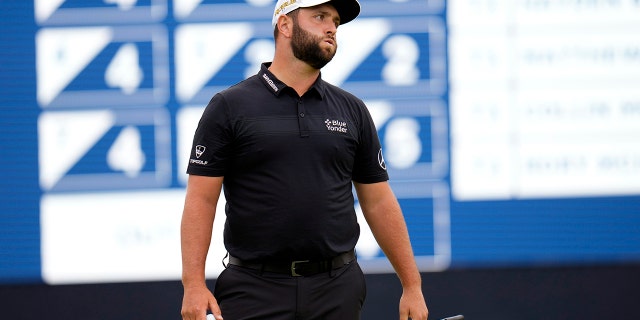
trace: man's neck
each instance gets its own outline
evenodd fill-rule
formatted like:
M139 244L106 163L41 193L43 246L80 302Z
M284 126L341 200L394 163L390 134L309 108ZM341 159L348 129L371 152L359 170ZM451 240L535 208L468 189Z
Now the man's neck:
M275 58L269 69L278 79L293 89L301 96L314 84L320 74L320 70L312 67L302 61L295 59L289 59L289 61L285 61Z

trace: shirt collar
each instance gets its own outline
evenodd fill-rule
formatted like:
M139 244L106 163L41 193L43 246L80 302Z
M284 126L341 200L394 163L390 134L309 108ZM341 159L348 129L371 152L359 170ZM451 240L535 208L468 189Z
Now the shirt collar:
M267 62L262 64L258 76L266 87L277 96L286 88L291 88L280 80L272 73L268 69L272 62ZM326 83L322 80L320 75L316 80L309 90L305 95L315 92L321 100L324 98L326 89Z

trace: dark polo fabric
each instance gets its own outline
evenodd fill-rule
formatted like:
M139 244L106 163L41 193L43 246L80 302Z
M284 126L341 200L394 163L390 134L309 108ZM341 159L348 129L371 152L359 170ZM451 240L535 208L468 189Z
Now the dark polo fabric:
M351 94L318 78L312 87L301 97L292 89L280 81L267 69L269 65L264 63L259 73L215 95L206 107L195 134L187 174L224 177L224 194L227 202L224 238L225 246L231 255L246 261L320 259L330 258L354 248L360 234L353 205L352 182L373 183L389 180L381 155L381 147L373 121L363 102Z

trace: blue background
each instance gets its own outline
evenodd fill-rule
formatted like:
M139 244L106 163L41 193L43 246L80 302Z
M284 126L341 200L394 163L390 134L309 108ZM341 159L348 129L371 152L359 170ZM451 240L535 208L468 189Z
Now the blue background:
M451 268L476 268L492 266L582 265L639 262L640 258L640 195L614 197L511 200L507 201L457 201L449 198L449 211L451 223ZM38 150L37 119L42 111L36 100L35 33L43 27L34 22L33 1L2 1L0 10L0 114L0 283L41 282L39 204L42 193L38 181ZM400 201L406 217L415 251L418 256L434 255L432 203L430 199L401 199ZM167 27L169 38L170 96L165 106L173 118L181 107L176 101L174 88L175 68L173 61L172 33L175 27L181 23L173 18L169 1L167 17L157 22ZM378 48L346 81L378 81L380 52ZM91 161L91 155L105 149L98 145L86 158L73 168L72 173L109 170L101 161ZM245 68L234 64L235 58L219 75L230 73L230 78L214 78L209 84L219 86L231 84L242 79L236 72ZM67 1L63 7L101 6L110 7L99 1ZM81 89L86 85L94 87L96 83L81 80L83 75L94 71L86 69L69 88ZM173 179L169 188L182 188L178 180L177 158L173 153ZM425 183L442 182L449 186L449 173L443 177L423 179ZM428 68L424 60L429 58L423 47L420 65L424 74L428 74ZM446 10L429 14L446 22ZM446 91L444 96L419 96L415 98L448 100ZM430 139L422 132L425 150L431 150ZM142 146L145 150L154 150L153 140ZM388 1L363 1L364 5L375 2L385 7ZM142 129L143 136L153 135L152 128ZM154 162L148 162L143 170L154 170ZM421 161L430 161L430 156L426 151L421 157ZM149 61L141 60L141 67L152 67ZM149 6L148 1L140 1L137 6ZM150 82L142 82L142 87L152 86ZM381 139L384 137L385 128L380 128ZM176 140L173 132L172 141L174 151ZM227 3L240 3L243 1L223 1ZM113 131L105 139L115 136ZM210 4L222 2L203 1Z

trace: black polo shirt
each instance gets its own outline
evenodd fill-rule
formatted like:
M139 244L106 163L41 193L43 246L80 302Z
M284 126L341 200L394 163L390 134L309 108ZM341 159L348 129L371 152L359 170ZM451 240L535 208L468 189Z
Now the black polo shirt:
M224 177L223 188L227 203L224 242L229 254L245 260L288 259L311 259L328 258L354 248L359 236L351 182L372 183L389 180L381 154L381 147L374 124L363 102L351 94L318 78L311 88L301 97L290 87L281 82L267 69L270 64L263 64L259 73L215 95L206 107L195 134L187 174Z

